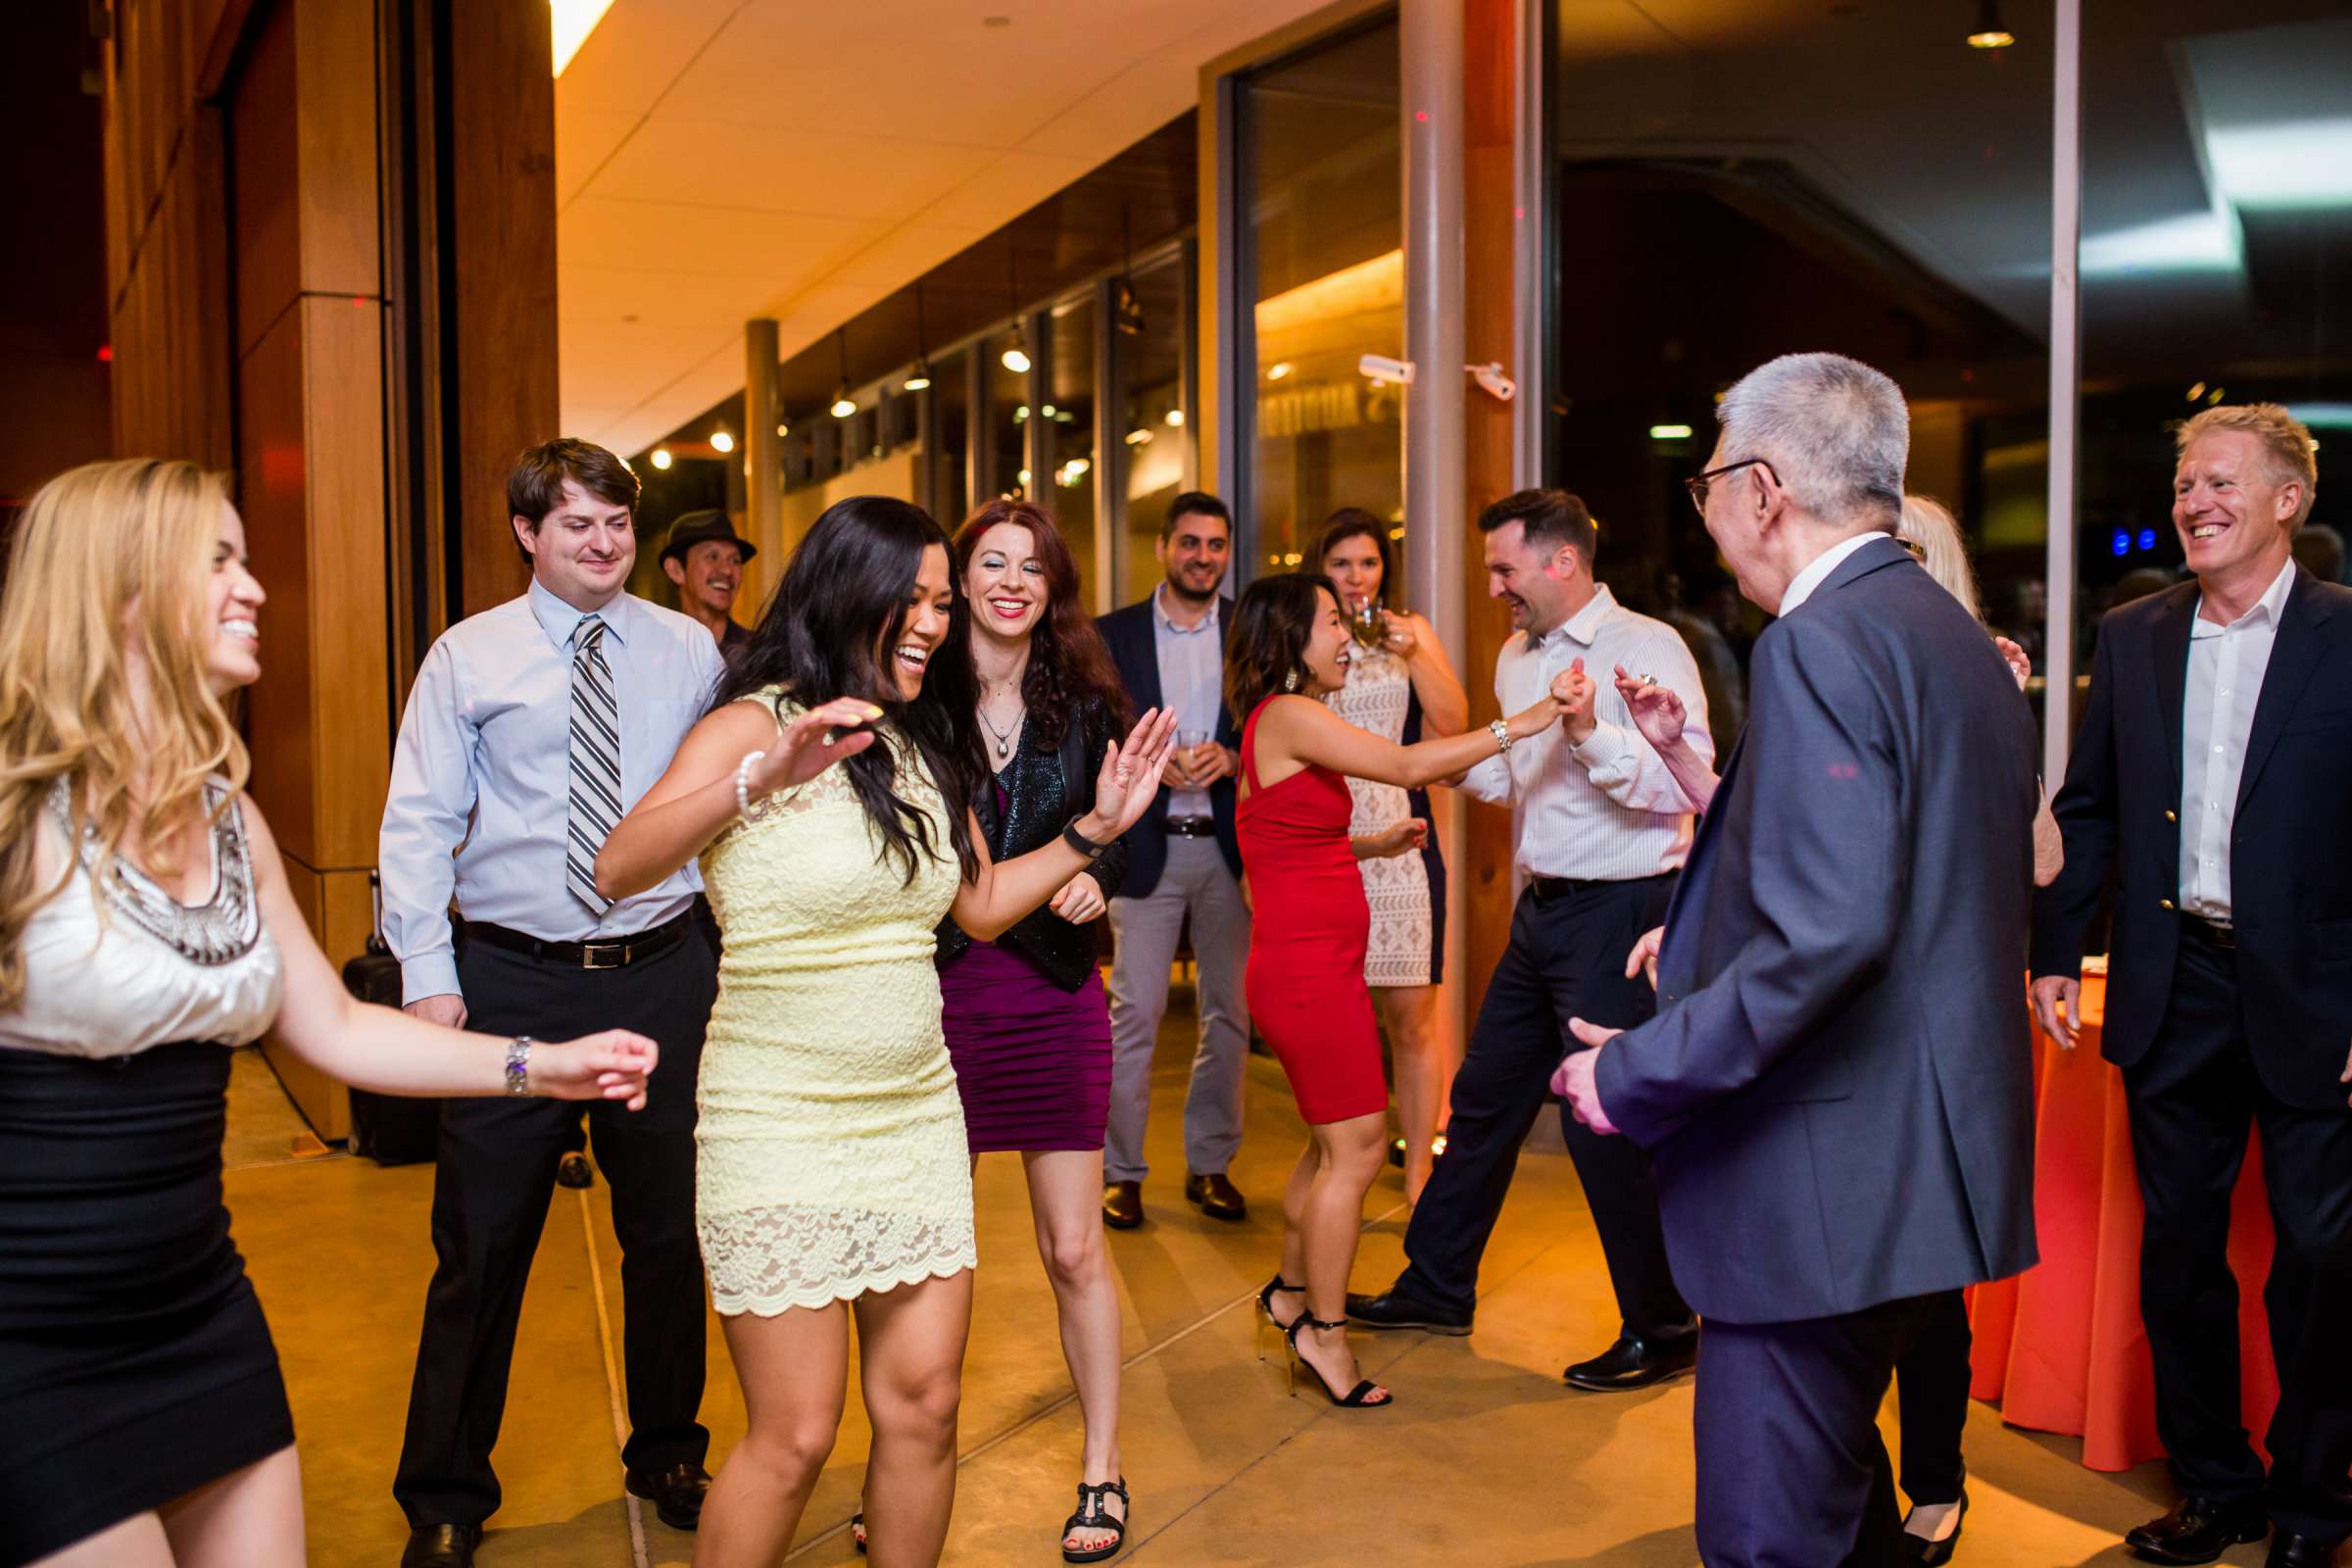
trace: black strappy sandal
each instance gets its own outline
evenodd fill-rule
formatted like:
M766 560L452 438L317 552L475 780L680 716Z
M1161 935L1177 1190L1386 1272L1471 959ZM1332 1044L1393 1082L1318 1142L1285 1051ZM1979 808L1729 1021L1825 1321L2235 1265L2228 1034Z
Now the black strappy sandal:
M1128 1521L1126 1517L1109 1515L1105 1506L1108 1496L1115 1494L1121 1500L1124 1511L1131 1512L1131 1501L1123 1477L1118 1481L1096 1485L1078 1484L1079 1507L1064 1524L1062 1553L1063 1561L1074 1564L1105 1561L1122 1549ZM1113 1539L1100 1546L1089 1548L1074 1548L1065 1544L1071 1532L1081 1529L1113 1531Z
M1298 1337L1303 1329L1333 1330L1346 1328L1345 1320L1320 1320L1303 1311L1285 1331L1290 1356L1289 1393L1296 1396L1297 1373L1302 1362L1311 1374L1315 1385L1333 1404L1344 1408L1370 1409L1387 1407L1395 1402L1394 1396L1369 1378L1360 1379L1345 1396L1336 1392L1313 1364L1304 1360L1298 1348ZM1386 1394L1387 1397L1373 1398L1374 1394Z
M1257 1359L1264 1360L1263 1332L1269 1326L1279 1334L1287 1333L1287 1326L1275 1318L1272 1303L1273 1297L1279 1292L1303 1293L1306 1287L1286 1282L1278 1273L1257 1296L1259 1319L1255 1334L1255 1345Z

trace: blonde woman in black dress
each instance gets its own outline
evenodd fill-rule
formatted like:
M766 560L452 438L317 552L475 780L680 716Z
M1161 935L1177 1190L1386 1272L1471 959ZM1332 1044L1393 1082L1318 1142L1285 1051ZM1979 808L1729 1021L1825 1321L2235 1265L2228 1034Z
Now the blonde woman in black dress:
M220 1180L229 1049L266 1031L321 1070L377 1092L432 1096L529 1093L643 1103L654 1043L614 1030L559 1046L469 1034L352 1001L306 927L262 813L243 793L248 760L225 705L258 674L263 588L247 568L244 533L220 478L182 463L133 460L85 466L42 486L18 526L0 615L0 1565L50 1568L284 1568L304 1562L304 1517L290 1415L271 1338L230 1234Z

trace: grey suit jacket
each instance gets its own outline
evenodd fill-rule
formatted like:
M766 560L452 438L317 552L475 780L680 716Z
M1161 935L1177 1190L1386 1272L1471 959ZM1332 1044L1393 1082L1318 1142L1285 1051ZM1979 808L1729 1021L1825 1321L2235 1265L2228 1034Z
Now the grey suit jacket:
M1702 1316L1749 1325L1816 1318L2009 1275L2034 1263L2031 1052L2024 979L2037 759L2033 714L1985 633L1891 538L1857 549L1802 607L1768 628L1753 648L1749 718L1699 831L1671 908L1659 966L1660 1015L1600 1051L1596 1088L1610 1120L1653 1152L1674 1278Z

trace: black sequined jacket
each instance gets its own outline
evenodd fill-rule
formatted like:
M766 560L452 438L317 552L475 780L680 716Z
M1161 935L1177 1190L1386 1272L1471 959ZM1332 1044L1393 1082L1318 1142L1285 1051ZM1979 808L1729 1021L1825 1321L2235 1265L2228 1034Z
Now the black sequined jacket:
M1003 772L973 805L993 860L1002 861L1046 846L1094 806L1094 787L1111 733L1111 716L1098 704L1089 701L1074 717L1063 745L1046 749L1026 735ZM1042 906L998 938L1000 944L1023 953L1065 990L1077 991L1097 963L1096 938L1091 926L1072 923ZM1091 872L1106 900L1118 893L1128 865L1128 846L1119 840L1097 860ZM938 926L936 959L943 967L962 955L973 940L949 917ZM999 811L997 785L1004 790L1008 804Z

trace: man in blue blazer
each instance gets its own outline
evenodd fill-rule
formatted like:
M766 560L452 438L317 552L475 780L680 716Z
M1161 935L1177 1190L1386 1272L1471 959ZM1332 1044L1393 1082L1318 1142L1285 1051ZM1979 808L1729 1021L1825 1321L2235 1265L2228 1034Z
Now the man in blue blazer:
M1554 1081L1588 1126L1632 1137L1652 1153L1674 1278L1703 1320L1695 1407L1698 1545L1709 1568L1896 1563L1902 1551L1892 1474L1874 1421L1896 1360L1918 1336L1925 1298L2017 1272L2034 1262L2031 1053L2019 972L2032 879L2031 822L2037 805L2034 721L1984 629L1894 541L1909 437L1902 394L1882 372L1830 354L1776 359L1726 394L1715 456L1689 487L1745 597L1779 617L1754 644L1747 723L1701 825L1664 927L1655 1019L1622 1034L1572 1021L1580 1042Z
M1235 826L1239 733L1222 700L1223 644L1234 604L1220 592L1230 562L1233 529L1228 509L1215 496L1188 491L1173 500L1154 549L1165 578L1145 600L1103 616L1097 622L1137 711L1167 706L1178 713L1179 740L1155 807L1128 833L1129 871L1109 909L1116 947L1109 989L1113 1058L1102 1206L1106 1225L1124 1230L1141 1224L1152 1057L1167 1001L1170 967L1188 915L1198 973L1199 1039L1185 1109L1186 1198L1213 1219L1241 1220L1247 1203L1226 1173L1240 1142L1249 1031L1244 985L1250 916L1241 895L1241 859Z
M2290 554L2317 488L2316 449L2306 429L2276 404L2209 408L2180 427L2173 517L2193 579L2112 612L2101 624L2087 707L2054 808L2067 851L2065 871L2035 902L2034 1004L2054 1037L2073 1043L2084 930L2110 868L2118 875L2101 1049L2123 1071L2143 1213L2140 1303L2156 1373L2157 1422L2182 1500L2170 1514L2131 1531L2126 1543L2147 1561L2199 1564L2276 1528L2272 1568L2320 1568L2352 1527L2352 591L2315 578ZM2281 1396L2267 1435L2268 1476L2242 1426L2236 1284L2227 1256L2231 1192L2257 1123L2277 1242L2265 1297Z

